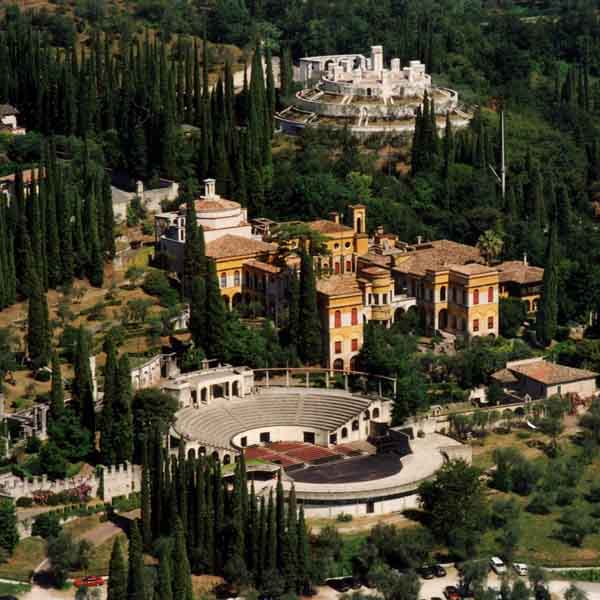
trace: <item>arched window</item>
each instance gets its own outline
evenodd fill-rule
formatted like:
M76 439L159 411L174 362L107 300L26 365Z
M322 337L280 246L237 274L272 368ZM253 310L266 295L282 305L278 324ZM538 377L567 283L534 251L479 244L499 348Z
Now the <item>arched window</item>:
M379 418L380 413L379 408L374 408L372 414L372 416L374 419Z
M479 330L479 319L474 319L473 322L473 330L474 332L478 332Z
M495 317L492 316L488 317L488 330L494 329L494 318Z
M348 437L348 431L346 427L344 427L343 429L342 427L341 435L342 439L344 439Z
M348 261L347 259L345 268L346 272L352 272L352 263L349 259Z
M336 310L334 314L334 327L338 328L342 326L342 322L341 311L337 310Z
M488 289L488 301L489 303L493 303L494 299L494 288L490 286Z
M440 289L440 301L445 301L446 299L446 287L444 286L443 285Z
M473 293L473 304L475 305L479 304L479 290L477 289L475 289Z
M370 418L370 412L367 408L364 413L364 418L365 420L369 420Z
M358 431L359 429L359 422L358 420L354 420L352 423L352 431Z
M234 284L235 286L239 286L241 281L240 278L240 273L239 271L235 271L234 274Z
M351 324L353 325L357 325L358 323L358 312L357 308L352 308L351 313Z
M334 350L335 354L341 354L342 352L342 341L335 341L334 344Z
M334 266L334 270L335 274L339 274L340 272L340 264L339 262L335 262Z
M227 273L223 272L225 273L221 273L220 278L220 287L224 288L227 287Z

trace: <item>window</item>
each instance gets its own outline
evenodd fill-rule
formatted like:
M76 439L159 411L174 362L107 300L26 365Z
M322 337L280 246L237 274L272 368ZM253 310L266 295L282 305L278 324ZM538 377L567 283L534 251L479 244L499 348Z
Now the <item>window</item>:
M475 305L479 304L479 291L477 288L473 293L473 304Z
M340 244L339 243L335 243L334 245L334 249L338 249L340 248Z
M342 322L341 311L337 310L336 310L334 314L334 325L337 329L338 328L342 326Z
M316 444L315 443L315 434L314 432L310 432L304 431L303 434L303 439L304 443Z
M489 287L488 290L488 303L493 303L494 301L494 289L493 287Z
M224 288L227 287L227 274L225 273L221 273L220 278L220 287Z
M239 286L241 281L240 278L240 273L239 271L235 271L234 276L234 284L235 286Z
M338 354L342 353L342 342L340 341L335 341L334 346L334 351L337 355Z
M494 329L494 318L495 317L491 316L489 317L488 318L488 328L489 330Z
M372 413L372 417L375 419L379 418L380 413L379 408L374 408Z
M330 444L336 444L337 442L337 434L331 434L329 440Z
M351 340L351 350L353 351L357 351L358 349L358 339L355 338Z
M479 319L474 319L473 322L473 330L474 332L478 332L479 330Z
M374 303L375 305L379 305L379 294L373 294Z
M446 287L444 286L442 286L440 290L440 301L445 301L446 299Z
M346 243L345 241L345 248L349 248L351 247L351 243L347 241Z
M351 324L353 325L357 325L358 323L358 312L357 308L352 308L351 315Z
M260 442L265 443L269 443L270 441L270 432L261 432L259 436L259 438Z
M463 291L462 294L462 304L466 306L468 303L468 296L466 291Z
M340 264L339 262L335 262L334 269L335 273L338 274L340 273Z
M242 437L240 441L240 445L243 447L246 447L247 445L247 437L245 436L243 437Z
M368 295L368 305L371 305L373 302L372 295L370 292Z
M387 293L384 293L383 295L382 304L386 305L387 303Z
M349 259L348 261L347 259L345 268L346 272L352 272L352 263Z
M358 431L359 429L359 422L358 420L354 420L352 423L352 431Z
M341 437L344 439L348 437L348 431L346 427L343 427L341 433Z
M367 501L366 506L366 513L369 514L373 514L375 510L374 503L373 501Z

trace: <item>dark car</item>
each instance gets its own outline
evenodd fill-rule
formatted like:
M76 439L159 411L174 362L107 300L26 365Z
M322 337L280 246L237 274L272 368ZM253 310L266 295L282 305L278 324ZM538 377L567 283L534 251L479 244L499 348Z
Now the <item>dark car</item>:
M444 590L444 595L447 600L459 600L461 599L461 595L459 591L456 586L446 586Z
M439 564L437 564L432 567L434 575L439 578L444 577L445 577L447 573L443 566Z
M419 569L419 573L420 577L426 580L429 580L434 578L434 568L431 566L424 566Z

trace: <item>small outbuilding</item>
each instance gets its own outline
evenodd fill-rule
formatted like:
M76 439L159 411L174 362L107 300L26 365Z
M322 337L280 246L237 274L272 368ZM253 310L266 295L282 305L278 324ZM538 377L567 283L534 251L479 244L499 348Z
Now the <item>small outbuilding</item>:
M537 358L508 362L505 368L495 372L491 376L492 380L498 383L505 389L523 396L527 393L532 399L548 398L554 395L564 395L570 393L578 394L581 398L588 398L596 395L598 373L582 369L575 368L550 362L539 357Z

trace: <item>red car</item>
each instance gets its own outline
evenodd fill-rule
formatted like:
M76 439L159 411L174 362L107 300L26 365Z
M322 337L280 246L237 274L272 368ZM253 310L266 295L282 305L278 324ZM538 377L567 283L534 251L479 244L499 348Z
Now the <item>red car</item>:
M105 582L102 576L86 576L85 577L76 579L74 582L74 585L79 588L80 587L96 587L103 586Z

